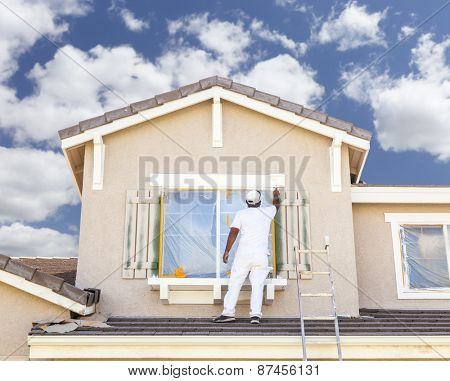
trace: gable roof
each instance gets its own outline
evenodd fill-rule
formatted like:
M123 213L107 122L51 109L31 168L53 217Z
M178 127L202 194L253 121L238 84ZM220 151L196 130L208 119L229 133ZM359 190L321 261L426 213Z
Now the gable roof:
M75 125L59 131L60 140L66 139L81 134L86 131L112 122L122 118L137 114L141 111L161 106L166 103L183 98L188 96L216 86L241 94L253 99L267 103L277 108L292 112L300 116L317 121L322 124L345 132L350 135L361 138L365 140L370 140L372 135L371 132L357 127L351 123L305 107L299 104L288 101L283 99L278 96L259 91L252 87L235 82L230 79L217 76L213 76L168 92L160 94L148 99L133 103L127 106L110 111L98 116L82 121Z
M50 270L48 267L49 262L47 262L46 271L42 269L44 262L52 260L40 260L40 267L24 263L31 262L21 259L14 259L6 255L0 254L0 281L23 291L39 297L68 309L81 315L87 315L95 312L95 306L99 300L100 290L88 289L83 290L76 287L69 281L57 276L50 274L56 269ZM65 260L59 259L60 264Z

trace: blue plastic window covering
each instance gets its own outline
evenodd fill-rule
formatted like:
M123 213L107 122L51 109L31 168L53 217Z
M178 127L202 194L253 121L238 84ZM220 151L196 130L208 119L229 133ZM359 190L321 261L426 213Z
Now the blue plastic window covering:
M222 258L229 231L229 226L238 210L246 208L245 199L246 190L181 190L167 192L165 196L164 209L163 246L161 271L163 276L172 277L185 277L212 278L216 277L216 235L220 234L220 271L219 276L222 278L229 277L230 270L239 241L239 236L233 247L228 264L223 263ZM271 205L266 201L271 199L268 192L263 192L262 205L266 206ZM268 246L270 254L269 263L272 263L272 230L268 242ZM216 227L216 218L218 212L220 216L220 226Z
M450 246L450 242L446 242L448 226L444 225L432 226L422 226L406 225L401 227L402 255L403 269L405 285L411 289L423 289L446 288L450 287L448 255L447 251Z

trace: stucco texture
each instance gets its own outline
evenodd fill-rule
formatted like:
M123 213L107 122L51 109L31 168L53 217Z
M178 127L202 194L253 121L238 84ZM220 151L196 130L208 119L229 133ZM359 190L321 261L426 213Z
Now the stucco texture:
M0 331L0 360L27 360L29 355L29 350L27 342L27 337L32 326L32 322L42 320L52 320L56 318L65 318L69 317L69 312L61 307L29 294L6 284L0 282L0 314L1 318Z
M344 144L342 148L342 172L343 190L339 193L331 193L329 146L332 139L305 130L227 102L223 102L223 148L213 148L211 142L211 108L212 102L208 101L135 126L104 137L105 154L103 191L92 191L93 143L86 144L77 287L96 287L102 290L99 311L106 314L132 316L212 316L221 312L222 305L177 306L161 304L158 292L151 291L145 280L122 279L123 246L126 190L138 188L138 160L140 156L150 156L161 162L166 155L173 161L176 157L189 156L193 158L194 168L181 168L180 173L198 172L200 159L206 157L235 156L241 159L251 156L263 158L278 156L286 163L294 156L298 167L304 158L310 158L301 179L303 186L310 196L311 239L313 248L322 250L324 235L330 235L332 264L336 271L336 289L339 314L358 315L358 299L353 230L353 221L350 194L350 177L348 161L348 147ZM290 281L286 291L276 292L274 305L263 307L263 316L298 316L296 281ZM223 161L215 168L210 168L209 173L226 173L241 174L240 161L235 161L230 170ZM328 285L322 276L322 280L304 281L306 289L325 290ZM248 167L247 174L269 174L271 170ZM286 172L287 189L295 190L293 176ZM248 306L239 306L236 313L241 316L248 316ZM324 302L317 300L306 309L316 310ZM159 172L174 172L166 169ZM275 168L271 172L281 172Z
M445 309L450 308L450 300L401 300L397 298L397 292L391 226L389 222L385 222L385 213L450 213L450 205L418 205L414 204L406 205L380 204L353 204L356 258L359 290L359 302L361 308L410 309Z

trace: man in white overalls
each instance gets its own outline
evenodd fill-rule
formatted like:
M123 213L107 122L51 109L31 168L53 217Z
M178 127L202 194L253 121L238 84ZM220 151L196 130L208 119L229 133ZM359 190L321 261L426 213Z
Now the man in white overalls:
M250 272L249 278L252 286L251 299L251 324L260 324L264 284L266 278L269 272L268 261L268 239L272 221L280 205L279 192L277 188L273 192L273 206L261 208L261 192L253 190L248 192L246 196L246 201L248 208L237 212L231 225L226 247L223 257L223 262L227 263L231 249L240 231L240 240L233 263L229 280L227 293L224 300L224 309L221 315L212 320L217 323L222 323L235 321L235 307L237 303L241 287Z

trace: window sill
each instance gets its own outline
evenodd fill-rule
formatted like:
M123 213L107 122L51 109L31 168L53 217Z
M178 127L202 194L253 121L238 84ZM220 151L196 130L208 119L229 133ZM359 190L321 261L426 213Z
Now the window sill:
M229 279L227 278L156 278L148 278L148 283L152 290L159 290L160 296L160 300L165 304L222 304L223 291L226 291ZM269 278L265 281L264 304L268 305L272 304L275 296L275 290L283 290L287 285L287 279L279 278ZM251 288L249 281L247 279L242 288L243 291L248 293Z
M450 300L450 289L443 289L441 290L398 290L398 299L405 300L415 300L413 299L422 300L426 299L435 300Z

